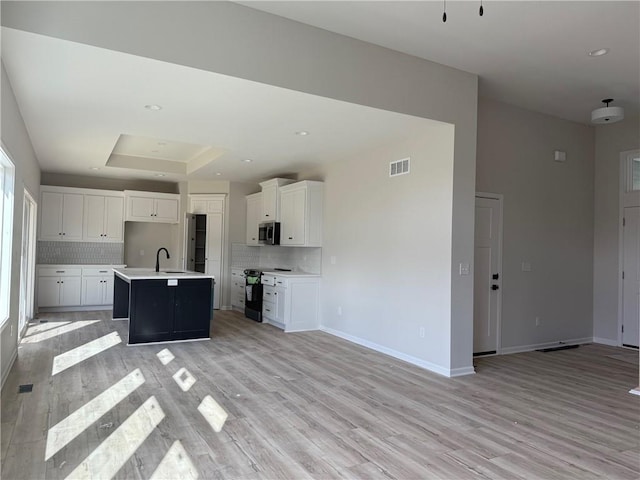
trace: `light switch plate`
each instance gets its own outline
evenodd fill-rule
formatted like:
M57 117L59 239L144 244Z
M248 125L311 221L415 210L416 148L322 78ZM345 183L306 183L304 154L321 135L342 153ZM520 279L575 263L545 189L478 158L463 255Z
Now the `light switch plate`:
M525 272L530 272L531 270L531 263L529 262L522 262L522 271Z
M459 271L461 276L465 276L469 275L470 271L470 265L467 263L460 263L459 267Z

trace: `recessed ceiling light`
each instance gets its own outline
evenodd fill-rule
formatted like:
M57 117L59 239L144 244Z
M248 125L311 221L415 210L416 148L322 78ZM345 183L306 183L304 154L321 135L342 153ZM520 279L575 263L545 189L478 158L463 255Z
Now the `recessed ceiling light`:
M609 52L609 48L600 48L602 49L598 49L588 52L588 54L589 56L594 57L602 56L608 53Z
M148 104L150 105L145 105L144 109L145 108L149 110L156 111L158 111L162 109L162 106L155 104Z
M98 167L90 167L90 170L93 170L96 171L101 169Z
M215 176L216 174L216 176L220 176L223 174L220 172L216 172Z
M165 146L166 144L166 142L158 142L157 145L161 146Z
M160 151L156 149L155 150L151 150L151 153L157 153Z
M163 177L167 176L164 174L158 173L153 175L156 177Z
M295 132L296 135L301 136L305 136L309 135L309 132L307 131L299 131Z
M250 163L254 160L247 158L242 160L242 161L246 163Z

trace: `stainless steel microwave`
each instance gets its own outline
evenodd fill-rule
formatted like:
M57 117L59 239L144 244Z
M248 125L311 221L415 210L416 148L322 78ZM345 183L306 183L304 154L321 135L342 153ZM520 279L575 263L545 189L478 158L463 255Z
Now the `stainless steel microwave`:
M259 243L263 245L280 245L280 222L264 222L259 224Z

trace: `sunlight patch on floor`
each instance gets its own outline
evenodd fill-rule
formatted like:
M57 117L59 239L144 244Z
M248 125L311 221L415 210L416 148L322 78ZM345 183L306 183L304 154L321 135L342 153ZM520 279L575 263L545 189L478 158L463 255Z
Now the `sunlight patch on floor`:
M180 441L175 441L159 465L150 477L150 480L166 480L170 479L189 480L195 480L200 476Z
M136 369L105 391L81 407L54 426L48 431L45 456L45 460L49 459L70 442L145 382L145 379L140 369Z
M31 329L27 332L27 336L23 337L22 343L37 343L84 327L99 322L99 320L92 320L90 321L61 322L57 328L51 328L44 331L33 333Z
M183 367L178 370L173 376L173 378L183 391L186 392L196 383L196 380L187 369Z
M70 324L72 321L61 321L59 322L33 323L30 323L25 333L25 337L29 336L33 334L37 334L45 331L60 327L60 326Z
M170 363L175 357L171 352L170 350L165 348L156 354L159 359L163 365L166 365Z
M225 422L228 416L227 412L214 400L211 396L207 395L198 407L198 410L204 417L211 426L215 432L219 433L222 429Z
M165 415L156 398L152 396L132 414L73 471L66 479L111 479L137 450L163 419Z
M65 370L120 343L121 339L116 331L111 333L54 357L52 369L52 376Z

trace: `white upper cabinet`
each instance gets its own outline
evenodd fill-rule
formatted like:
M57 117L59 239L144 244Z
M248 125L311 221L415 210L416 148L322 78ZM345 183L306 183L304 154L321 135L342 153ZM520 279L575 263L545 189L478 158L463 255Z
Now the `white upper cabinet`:
M259 219L260 222L269 221L280 221L280 198L279 191L280 187L294 182L294 180L281 178L274 178L260 183L262 190L262 210Z
M154 223L179 223L180 197L178 194L171 194L151 192L131 191L126 190L124 193L126 206L125 221L153 222Z
M201 214L218 213L224 213L225 201L225 194L193 194L189 195L190 203L189 213Z
M259 192L254 194L246 196L247 205L246 224L246 245L259 245L258 225L262 214L262 199L263 193Z
M123 242L124 238L123 231L124 199L123 194L117 192L112 195L84 195L84 236L85 241L107 242Z
M284 246L305 246L320 247L322 243L323 199L323 183L315 181L301 181L280 188L281 216L281 231L280 244Z
M39 239L53 241L83 241L83 217L84 197L82 194L72 193L73 189L65 189L54 187L49 187L43 186L41 189L41 198Z

